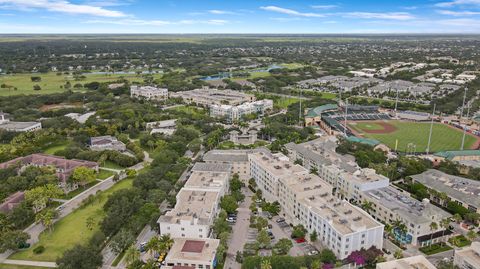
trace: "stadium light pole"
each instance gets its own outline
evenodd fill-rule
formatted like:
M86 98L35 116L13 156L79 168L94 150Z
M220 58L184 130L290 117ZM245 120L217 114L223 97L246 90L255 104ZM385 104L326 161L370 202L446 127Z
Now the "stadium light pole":
M345 108L344 123L344 136L347 137L346 131L347 127L347 122L348 106L348 99L350 98L346 98L345 101Z
M466 95L468 89L466 86L464 93L462 105L461 109L460 118L459 117L460 121L460 123L463 116L464 108L465 107Z
M434 116L435 114L436 105L434 102L433 112L431 118L431 122L429 134L427 147L426 149L426 153L429 154L430 149L431 139L433 127Z
M464 146L466 135L466 126L463 126L463 134L461 146L461 150L464 150ZM469 103L467 110L467 115L466 120L468 121L470 111L470 107L471 107Z
M395 113L395 118L397 115L398 99L399 95L399 89L397 88L396 94L395 107L394 111Z

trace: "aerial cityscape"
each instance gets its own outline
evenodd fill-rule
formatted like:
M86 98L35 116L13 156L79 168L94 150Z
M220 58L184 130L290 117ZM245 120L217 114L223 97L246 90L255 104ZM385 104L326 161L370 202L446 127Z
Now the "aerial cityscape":
M54 0L0 0L0 269L338 269L480 269L480 0L335 1L305 0L240 1Z

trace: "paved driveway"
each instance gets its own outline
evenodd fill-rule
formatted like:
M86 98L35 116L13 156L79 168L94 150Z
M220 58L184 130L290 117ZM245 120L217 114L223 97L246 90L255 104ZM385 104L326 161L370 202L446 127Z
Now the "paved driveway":
M271 220L269 220L269 222L272 226L272 232L275 237L276 242L277 241L283 238L291 239L290 238L292 229L291 228L288 224L284 223L277 223L276 220L280 217L275 217ZM299 244L292 240L293 246L290 250L289 255L292 256L301 256L305 255L305 251L301 244Z

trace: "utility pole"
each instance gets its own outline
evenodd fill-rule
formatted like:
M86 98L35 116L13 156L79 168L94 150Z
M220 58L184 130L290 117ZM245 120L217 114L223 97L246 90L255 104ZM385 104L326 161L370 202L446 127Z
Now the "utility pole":
M464 150L464 146L466 135L466 126L463 126L463 134L461 146L461 150ZM467 115L466 120L468 121L470 111L470 107L471 107L469 103L467 111Z
M435 114L436 105L434 102L433 112L431 118L431 122L429 134L427 147L426 149L426 153L429 154L430 149L431 139L433 127L434 116Z

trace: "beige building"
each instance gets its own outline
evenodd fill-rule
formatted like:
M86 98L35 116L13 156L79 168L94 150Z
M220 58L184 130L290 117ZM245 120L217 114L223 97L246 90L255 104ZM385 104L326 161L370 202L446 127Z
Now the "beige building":
M480 268L480 242L473 242L471 246L458 250L455 250L454 257L454 264L460 268L461 269L476 269Z
M164 100L168 99L168 89L164 88L159 88L151 86L138 86L134 85L130 87L130 93L132 98L143 98L147 100Z
M234 106L242 104L242 103L255 101L254 95L248 94L241 92L227 89L225 90L211 89L207 87L203 87L205 88L190 90L191 91L172 92L169 97L178 98L182 98L184 102L188 104L192 103L195 104L209 107L213 105L230 105Z
M431 263L423 256L421 255L417 255L419 256L414 256L400 259L381 263L376 264L376 269L436 269L436 267Z
M173 245L165 259L165 266L160 267L163 269L191 269L195 268L200 269L213 269L216 265L216 251L219 244L219 239L206 239L180 238L176 238Z
M375 220L364 211L345 200L341 200L332 194L332 186L300 165L296 165L289 161L287 157L281 154L273 154L269 152L258 152L249 154L251 175L255 180L265 199L270 202L276 201L280 203L282 214L288 222L294 225L301 224L311 233L316 230L318 236L318 240L326 247L330 249L341 259L345 258L353 251L374 246L381 249L383 241L383 225Z

